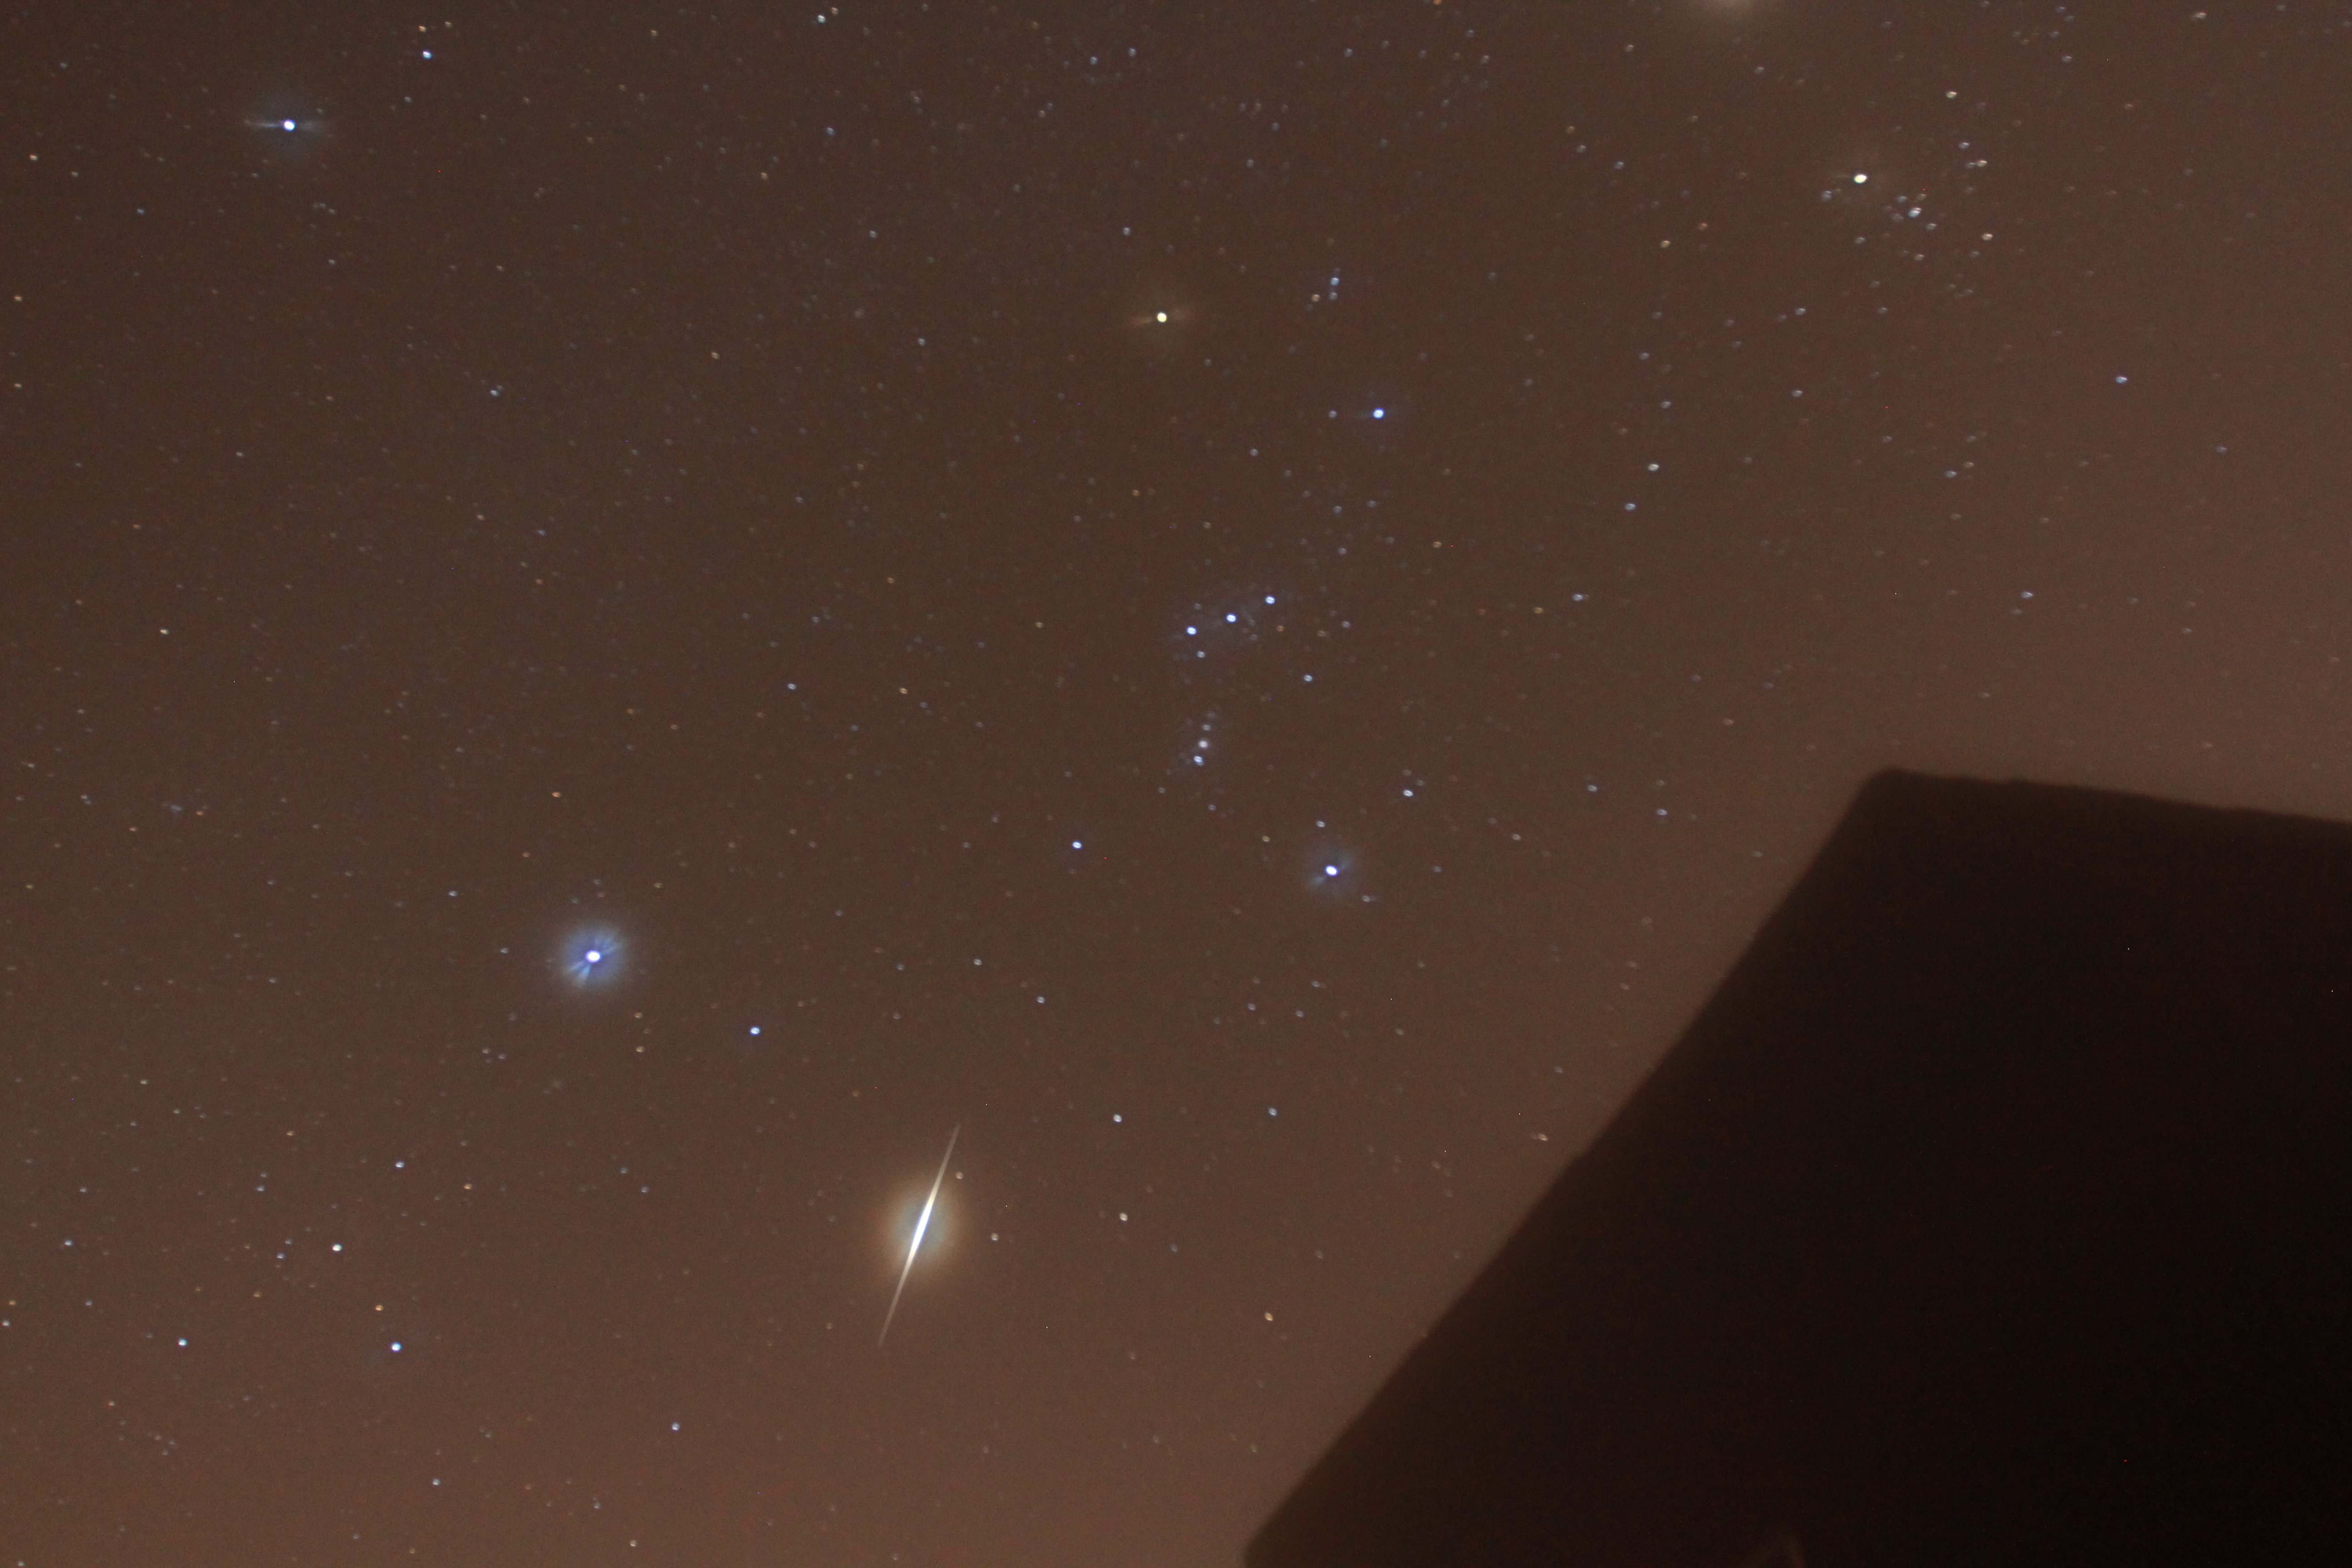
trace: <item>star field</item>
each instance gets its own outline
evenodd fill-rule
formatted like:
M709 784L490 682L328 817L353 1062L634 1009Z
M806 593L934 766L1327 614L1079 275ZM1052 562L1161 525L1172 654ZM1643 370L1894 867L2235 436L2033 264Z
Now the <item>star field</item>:
M2347 816L2345 211L2325 182L2352 129L2341 5L2138 9L1696 0L1552 7L1448 2L1344 9L655 5L593 10L18 7L2 30L0 791L1 1400L0 1563L1231 1564L1250 1532L1668 1045L1870 772L1890 763Z

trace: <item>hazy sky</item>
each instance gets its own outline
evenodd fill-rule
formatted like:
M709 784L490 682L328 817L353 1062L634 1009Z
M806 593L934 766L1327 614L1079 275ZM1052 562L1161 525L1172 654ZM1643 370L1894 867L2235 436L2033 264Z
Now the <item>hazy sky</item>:
M51 3L0 23L0 1563L33 1565L1222 1565L1673 1038L1868 773L1889 763L2352 816L2347 384L2347 6L1721 4L214 5ZM931 1225L877 1347L919 1207L958 1128Z

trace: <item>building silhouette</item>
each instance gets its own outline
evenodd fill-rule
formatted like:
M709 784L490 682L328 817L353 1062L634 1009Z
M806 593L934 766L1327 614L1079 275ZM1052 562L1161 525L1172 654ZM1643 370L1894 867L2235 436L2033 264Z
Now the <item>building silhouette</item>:
M1674 1049L1264 1527L1247 1552L1251 1568L1745 1568L1908 1564L2352 1563L2352 826L2079 790L1884 773L1865 785L1818 858Z

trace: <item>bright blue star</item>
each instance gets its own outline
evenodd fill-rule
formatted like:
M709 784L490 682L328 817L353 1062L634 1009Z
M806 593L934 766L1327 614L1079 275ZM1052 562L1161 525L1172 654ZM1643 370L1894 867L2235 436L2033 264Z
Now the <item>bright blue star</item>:
M616 982L625 967L625 945L617 932L608 928L597 927L572 932L558 950L557 965L561 973L578 989L601 989Z
M1368 885L1367 869L1361 855L1351 847L1326 842L1307 860L1303 882L1307 890L1319 900L1339 904L1371 903L1375 899Z

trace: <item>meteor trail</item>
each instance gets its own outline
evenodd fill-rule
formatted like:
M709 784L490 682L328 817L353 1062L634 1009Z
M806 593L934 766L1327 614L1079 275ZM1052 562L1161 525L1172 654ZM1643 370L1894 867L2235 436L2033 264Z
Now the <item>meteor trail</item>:
M950 1140L930 1189L918 1218L898 1281L893 1294L877 1342L877 1348L885 1342L913 1264L925 1237L960 1130L960 1122L951 1131Z

